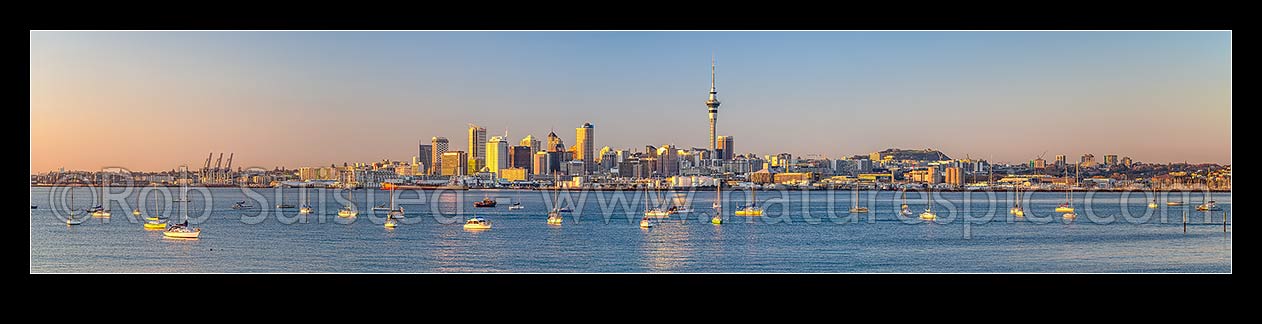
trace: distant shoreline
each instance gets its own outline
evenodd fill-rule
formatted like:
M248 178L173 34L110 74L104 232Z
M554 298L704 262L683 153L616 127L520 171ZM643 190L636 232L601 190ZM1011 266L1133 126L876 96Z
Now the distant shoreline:
M551 188L476 188L460 189L429 187L402 187L394 190L449 191L554 191L558 190L565 191L642 191L644 188L584 188L580 189L568 188L557 189ZM785 188L783 189L759 189L760 192L767 191L852 191L853 189L846 188L828 189L811 188L807 189L801 188ZM1082 190L1076 188L1073 192L1152 192L1152 190L1132 189L1090 189ZM1012 192L1012 190L978 189L974 190L962 189L934 189L935 192ZM206 186L196 185L187 188L232 188L271 189L276 187L264 186ZM40 187L48 188L53 187L101 187L92 185L67 185L33 184L31 188ZM685 188L663 189L667 191L714 191L714 187L699 187L695 188ZM1066 192L1072 190L1060 189L1022 189L1021 192ZM180 188L180 186L172 185L140 186L126 186L120 185L108 187L125 188L140 188L153 187ZM1156 190L1160 192L1204 192L1205 190L1188 189L1190 190ZM339 188L308 187L288 187L304 189L346 190ZM903 190L897 189L860 189L860 191L889 191L894 192ZM728 187L723 191L744 191L749 189ZM1229 189L1214 189L1210 192L1233 192ZM926 191L926 189L913 189L908 191L917 192ZM370 188L373 190L386 191L386 189ZM364 190L369 188L359 188L356 190Z

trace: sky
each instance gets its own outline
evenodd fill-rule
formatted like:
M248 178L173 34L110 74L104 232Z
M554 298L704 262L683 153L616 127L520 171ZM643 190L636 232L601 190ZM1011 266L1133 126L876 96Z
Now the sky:
M31 172L122 167L134 170L169 170L181 165L200 166L209 152L235 152L234 167L291 167L409 159L433 136L448 137L452 150L467 150L467 123L482 125L491 137L507 132L514 143L529 134L541 139L552 129L569 145L575 144L575 129L587 121L595 125L595 147L642 150L644 146L708 147L707 100L712 56L717 60L718 134L733 136L737 153L776 154L835 158L890 148L935 148L953 157L1015 162L1064 154L1072 160L1083 154L1128 156L1137 161L1231 163L1231 32L1222 31L1053 31L915 32L893 31L682 31L648 32L620 31L30 31Z

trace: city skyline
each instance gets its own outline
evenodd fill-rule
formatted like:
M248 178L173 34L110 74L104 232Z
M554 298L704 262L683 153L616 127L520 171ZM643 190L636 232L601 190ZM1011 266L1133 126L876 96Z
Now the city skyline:
M292 167L387 159L408 160L417 154L415 143L437 137L458 138L473 123L495 134L508 130L507 142L590 123L599 129L592 148L634 149L647 145L709 148L705 81L716 82L723 95L723 117L716 134L740 139L737 153L820 155L833 158L892 148L934 148L953 156L1017 163L1043 156L1118 155L1144 162L1230 163L1230 33L1196 32L57 32L31 32L31 172L120 166L140 170L166 170L182 164L195 166L206 151L235 152L241 166ZM718 81L705 69L711 54L717 55ZM562 130L561 141L579 143L576 135ZM452 142L449 151L475 151Z

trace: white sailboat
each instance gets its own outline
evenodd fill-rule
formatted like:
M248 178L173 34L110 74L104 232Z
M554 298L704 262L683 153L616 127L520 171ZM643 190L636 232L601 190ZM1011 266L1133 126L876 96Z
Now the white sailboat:
M721 208L722 204L722 197L721 193L722 181L718 181L716 184L716 201L712 205L715 211L714 215L711 219L711 223L719 226L722 222L722 212Z
M925 211L919 215L919 218L923 220L936 220L937 217L935 213L932 212L932 205L933 207L932 198L932 185L926 187L929 189L927 191L927 205Z
M110 210L108 208L108 204L105 200L105 196L107 183L107 176L106 179L102 179L102 184L99 204L95 207L93 209L91 216L99 218L107 218L111 216Z
M306 189L301 189L300 195L302 202L303 202L299 210L299 214L302 215L311 214L313 211L312 207L308 203L306 195Z
M388 215L388 219L400 219L404 218L404 209L400 206L396 206L395 201L394 193L395 189L390 189L390 203L391 209Z
M750 203L735 211L735 216L762 216L763 212L763 209L757 205L757 197L756 199L757 188L751 187L752 198Z
M1211 199L1210 184L1209 179L1210 173L1208 168L1206 171L1206 188L1205 195L1203 199L1204 203L1196 207L1196 211L1221 211L1221 208L1217 206L1215 201Z
M1157 198L1158 196L1158 192L1156 188L1155 177L1150 179L1149 184L1152 190L1153 196L1152 201L1148 203L1147 208L1154 209L1158 208Z
M562 225L563 221L563 217L560 210L559 201L558 190L553 190L552 197L552 202L553 209L548 213L547 224L550 225ZM554 175L554 182L558 180Z
M866 207L859 207L859 188L857 184L852 190L854 195L852 199L853 201L853 205L849 212L854 213L866 213L870 210Z
M1020 185L1014 185L1014 206L1010 210L1010 214L1020 218L1020 217L1024 217L1024 211L1021 206Z
M1072 198L1073 186L1071 186L1067 192L1068 199L1066 203L1057 208L1057 212L1065 212L1062 216L1064 219L1071 220L1076 218L1076 214L1072 206ZM1074 183L1075 187L1078 183L1080 164L1076 166L1076 170Z
M341 208L338 212L338 217L354 217L358 215L358 211L354 205L354 189L350 189L350 199L351 203Z
M156 211L151 217L146 218L143 227L148 230L158 230L165 229L166 225L166 220L159 220L159 215ZM153 202L154 202L153 206L156 206L156 195L153 195L154 199Z
M191 228L188 223L187 215L188 203L188 199L182 200L183 208L181 208L181 218L184 222L169 225L163 233L165 237L174 238L194 239L198 238L201 232L200 228ZM184 169L185 178L187 178L187 165ZM186 188L182 186L182 191L186 190Z
M70 192L69 195L70 202L69 203L69 213L65 224L69 226L82 224L85 221L82 219L75 219L76 213L75 215L74 200L74 187L68 187Z
M1067 187L1069 187L1066 192L1066 196L1064 202L1057 207L1054 211L1061 213L1073 213L1074 209L1072 206L1072 197L1073 185L1069 185L1069 182L1066 180ZM1067 177L1067 170L1064 170L1065 177ZM1075 186L1077 183L1077 179L1075 179L1074 184Z
M910 210L909 206L906 202L906 198L905 194L907 189L903 187L901 195L901 205L899 215L905 217L913 217L914 212Z
M649 218L667 218L671 214L669 211L656 207L650 207L649 200L649 191L646 185L645 195L645 212L643 213L644 217Z

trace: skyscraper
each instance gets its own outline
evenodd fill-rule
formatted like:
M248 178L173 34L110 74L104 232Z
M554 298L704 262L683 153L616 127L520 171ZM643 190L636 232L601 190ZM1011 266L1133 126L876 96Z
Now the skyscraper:
M1055 158L1055 164L1056 168L1062 168L1065 166L1066 162L1066 156L1064 155L1056 155Z
M594 169L595 150L593 141L594 131L593 125L589 123L585 123L580 127L576 129L576 141L575 160L582 160L584 163L585 171L590 172Z
M432 153L432 161L434 166L426 169L430 171L430 174L437 175L442 174L442 155L448 150L449 142L445 137L434 137L431 139Z
M486 144L485 150L486 154L485 158L486 168L498 178L500 174L499 171L510 167L508 164L508 143L502 136L493 136Z
M532 163L533 155L531 148L528 146L509 146L509 165L513 168L521 168L527 170L527 173L531 173L533 169Z
M465 152L461 151L449 151L442 154L441 159L442 169L441 174L444 175L456 176L465 175L467 170L467 156Z
M731 160L735 155L733 146L734 144L734 138L731 136L718 136L717 138L718 144L717 142L718 147L716 153L718 153L717 158L724 160Z
M1088 153L1081 156L1080 162L1079 166L1088 168L1093 167L1097 164L1096 163L1094 159L1096 157L1092 154Z
M469 151L467 159L468 169L467 174L475 174L485 166L486 150L486 142L487 140L486 129L477 125L470 123L468 130L468 137Z
M1116 155L1105 155L1104 158L1104 163L1109 166L1117 166L1118 164L1118 156Z
M532 155L535 153L540 151L540 147L541 145L539 140L535 139L532 135L528 135L520 141L519 146L525 146L530 148L530 154Z
M549 167L549 159L550 155L549 153L540 151L533 154L533 159L532 168L533 174L540 175L551 174Z
M418 155L414 159L423 166L424 170L426 170L426 174L431 174L434 167L432 158L433 156L432 144L420 142L419 146Z
M550 132L547 136L547 143L546 152L561 152L565 151L565 147L562 140L553 132Z
M710 125L709 142L709 148L712 152L717 150L716 135L716 122L718 110L720 103L716 96L717 92L715 78L716 80L716 66L714 58L712 56L712 83L708 99L705 104L708 108L708 113Z

